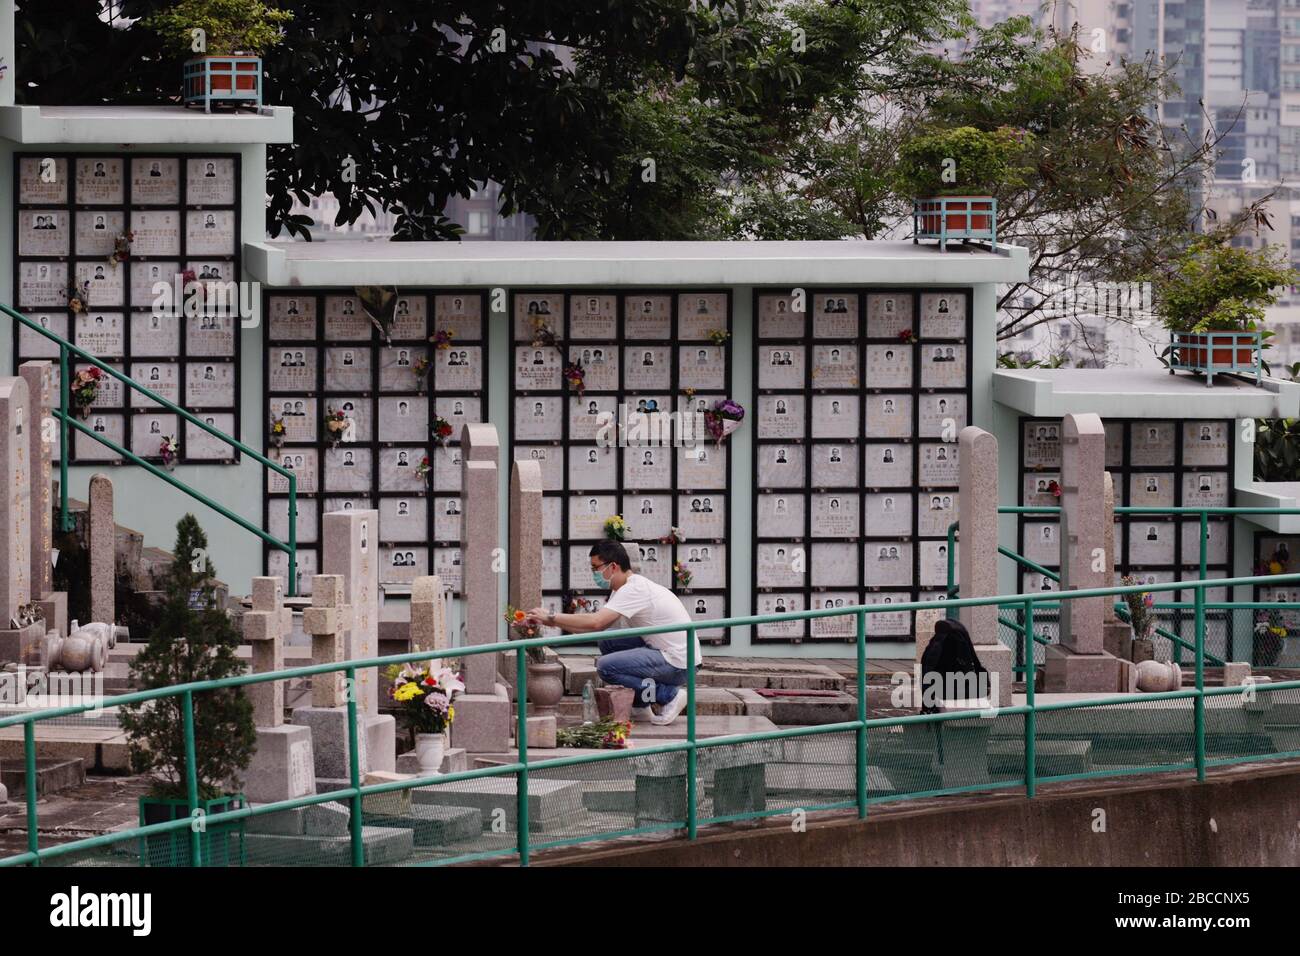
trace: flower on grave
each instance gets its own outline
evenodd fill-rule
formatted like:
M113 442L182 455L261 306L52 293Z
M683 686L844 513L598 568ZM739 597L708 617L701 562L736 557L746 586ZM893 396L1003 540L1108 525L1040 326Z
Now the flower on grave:
M533 617L523 610L508 604L504 616L508 626L509 635L512 640L527 640L541 636L542 621ZM543 647L531 647L524 650L527 658L534 663L545 663L545 653Z
M1268 571L1272 574L1280 574L1284 570L1283 565L1276 560L1271 560L1268 565Z
M1062 494L1062 489L1060 485L1057 481L1053 480L1048 483L1048 492L1055 498L1059 499Z
M689 587L693 578L692 572L679 560L674 562L673 569L674 579L677 587L684 589Z
M697 389L694 387L688 387L684 389L684 395L688 398L692 398L696 393Z
M423 391L426 384L426 377L432 365L431 361L426 356L421 356L416 358L411 367L412 374L416 377L419 390Z
M719 329L715 328L707 331L706 335L713 345L718 346L724 345L730 336L730 332L725 329Z
M77 373L70 384L70 395L74 411L84 419L96 399L103 376L101 369L92 366Z
M657 539L660 544L681 544L685 542L686 538L679 528L674 526L670 530L670 532Z
M448 669L434 670L434 661L422 666L407 664L386 669L385 675L393 680L390 698L400 706L397 711L411 733L441 733L454 719L454 709L451 704L455 694L464 690L464 684L456 673Z
M606 537L611 540L620 541L625 540L628 531L628 527L626 522L622 515L614 515L606 520L603 525L603 530Z
M424 481L427 486L428 477L431 472L431 463L429 455L424 455L416 466L415 473L416 477Z
M283 417L272 416L269 431L269 440L272 447L278 449L282 447L286 437L287 431Z
M585 372L581 362L572 362L565 365L563 372L563 376L566 384L580 396L585 392Z
M454 433L454 427L441 416L437 416L431 430L431 434L434 441L441 446L445 445Z
M900 342L907 344L915 343L917 339L912 329L908 328L901 331L898 336Z
M328 406L324 422L326 430L326 437L331 443L331 447L336 448L341 441L345 438L351 425L351 421L347 416L344 411L335 409Z
M68 309L74 314L87 314L89 303L90 280L84 280L80 286L70 285L66 291Z
M534 348L558 345L558 341L552 329L547 325L545 317L535 315L532 320L533 326L533 337L530 345Z
M174 464L178 456L179 446L174 436L164 436L160 444L159 454L165 467L171 468Z
M130 260L131 246L134 239L134 232L129 230L114 237L114 250L108 258L108 263L115 268L119 263Z
M717 444L739 427L745 415L745 408L733 400L729 398L717 401L711 408L704 411L704 420L706 428Z
M437 330L434 335L430 337L430 341L440 350L445 350L451 347L453 337L453 333L446 330Z

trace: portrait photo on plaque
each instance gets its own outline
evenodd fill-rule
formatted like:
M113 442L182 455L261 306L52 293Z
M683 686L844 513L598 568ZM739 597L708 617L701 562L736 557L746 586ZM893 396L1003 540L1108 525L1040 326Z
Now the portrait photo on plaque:
M144 357L174 357L179 355L181 350L181 316L162 314L156 312L142 313L136 312L129 315L130 331L130 349L133 356Z
M810 567L810 584L814 587L852 587L860 582L858 563L860 548L857 543L847 542L812 542L810 550L811 554Z
M640 540L663 537L669 533L674 524L672 508L672 496L664 494L625 493L622 498L621 513L631 528L634 536Z
M373 401L359 396L332 396L324 401L324 409L327 416L340 412L345 420L345 430L337 436L325 433L326 441L338 437L341 442L369 442L374 440L372 425L373 415Z
M380 497L378 501L380 540L389 542L406 541L422 541L426 539L430 499L407 495ZM457 533L449 536L438 535L436 528L446 509L443 499L433 499L435 507L435 540L459 540L459 524L457 519Z
M1182 503L1184 507L1224 507L1228 506L1229 488L1229 474L1225 472L1186 472L1182 474Z
M1167 521L1146 520L1141 516L1135 516L1130 520L1124 523L1128 562L1135 564L1155 564L1170 565L1174 563L1175 545L1175 523Z
M426 452L421 447L397 448L388 447L378 449L379 490L387 492L407 492L414 493L426 491L431 483L439 491L452 490L440 486L436 479L436 473L432 476L434 480L429 482L418 474L417 470Z
M430 337L427 328L427 299L424 295L400 294L396 300L392 317L391 340L397 342L425 341ZM446 330L451 334L454 340L456 333Z
M568 360L570 364L581 364L584 376L583 381L585 390L604 391L616 391L619 387L619 355L618 346L610 344L605 345L585 343L581 345L571 345L568 350Z
M314 493L320 491L319 476L319 453L317 448L285 447L271 453L268 457L280 464L282 468L295 473L298 493ZM287 494L289 490L288 480L277 472L267 469L267 491L272 494Z
M913 494L903 491L866 494L864 498L864 509L863 534L870 536L910 535L912 533L914 500Z
M911 587L913 583L913 544L907 541L869 541L863 543L863 578L868 587Z
M728 485L728 446L704 442L693 447L680 447L676 449L677 459L677 474L676 487L685 489L698 490L726 489Z
M628 389L647 390L665 390L671 388L672 374L672 348L668 346L647 345L626 346L623 351L624 373L624 387Z
M1226 565L1229 559L1229 539L1232 527L1230 523L1212 518L1207 522L1206 533L1207 565ZM1199 520L1184 520L1181 526L1181 563L1199 567L1200 554L1199 547L1200 525Z
M21 156L19 160L19 204L66 204L68 200L68 187L69 177L67 160L63 158L31 156Z
M1182 423L1183 433L1183 443L1182 460L1185 465L1199 467L1227 466L1228 462L1228 445L1232 423L1223 421L1186 421Z
M568 497L568 513L567 536L571 538L595 540L605 538L604 527L605 521L617 514L617 496L610 494L582 494ZM630 538L640 538L643 533L638 525L630 516L625 519L630 529Z
M373 486L373 450L364 446L355 446L350 443L341 443L338 448L324 448L324 468L325 490L329 492L366 492Z
M564 401L563 396L541 395L524 397L515 397L514 402L514 430L516 438L527 440L562 439L564 429L563 413Z
M381 391L394 392L426 391L429 381L429 369L426 364L421 371L421 363L428 363L428 347L404 345L378 349L379 373L379 387Z
M623 297L624 319L624 338L635 340L640 339L658 341L671 339L671 316L672 296L655 294L628 294Z
M865 396L865 414L864 433L867 438L904 438L913 436L913 409L914 395L899 393L880 393Z
M805 610L803 594L795 592L773 592L755 594L755 610L758 615L764 615L791 613ZM800 639L806 636L807 620L795 619L764 623L755 626L755 636L760 639Z
M778 340L803 339L806 334L806 315L804 311L796 311L793 307L795 298L789 294L758 293L757 298L756 309L758 317L758 336L760 340L774 339Z
M236 199L236 163L233 157L210 156L186 158L186 204L196 206L234 205Z
M1132 506L1149 507L1173 507L1175 503L1174 476L1169 473L1134 472L1129 475L1128 504Z
M179 159L173 158L132 157L131 162L131 202L137 205L151 205L180 204L179 178Z
M958 461L959 447L957 442L921 442L919 446L920 476L920 485L927 487L948 485L955 486L959 483L959 465Z
M434 539L441 541L458 541L462 539L463 523L463 501L457 497L437 497L432 500L434 511ZM421 524L408 524L402 533L408 537L414 536L418 541L423 529Z
M180 305L177 304L178 278L182 271L178 260L135 262L130 266L129 289L130 302L133 307L184 314L185 284L183 279L179 279Z
M185 401L188 405L198 407L233 407L236 403L236 367L232 362L188 362L185 366L186 389Z
M777 439L800 439L806 437L806 396L798 393L787 394L779 393L759 395L757 399L757 437Z
M680 345L677 350L679 386L683 388L722 390L726 388L726 352L723 347L710 344L693 343Z
M603 447L577 445L567 448L568 466L568 485L570 489L585 491L602 490L611 490L617 487L617 473L618 449L611 447Z
M125 316L121 313L92 311L85 313L80 313L75 316L74 327L74 343L80 348L101 358L105 356L117 357L125 354Z
M813 351L812 387L817 389L826 388L857 388L860 383L860 375L857 345L848 343L814 344Z
M18 266L19 276L19 301L21 306L28 308L49 308L66 309L68 302L68 280L69 272L67 263L20 262ZM99 305L92 300L92 304Z
M319 540L319 521L316 501L311 499L299 499L296 503L296 535L298 544L316 544ZM288 541L288 529L289 499L285 497L276 497L268 500L268 532L281 540Z
M926 388L963 388L967 379L967 350L965 345L937 344L923 343L917 347L921 365L921 387Z
M239 289L233 282L238 271L235 262L206 259L204 260L187 260L184 264L184 268L194 272L196 281L201 286L205 307L212 311L233 310L238 307Z
M1023 526L1024 556L1040 565L1055 567L1060 564L1061 545L1059 522L1045 521L1026 521Z
M219 256L234 255L237 248L236 223L236 214L234 210L187 210L185 218L186 252L191 255L204 255Z
M567 399L569 436L570 440L612 442L617 439L617 418L619 407L618 397L613 395L570 395ZM516 436L520 438L560 438L563 425L560 414L565 398L558 396L532 396L515 399ZM540 415L537 407L539 403L543 406Z
M762 488L802 488L806 485L805 446L798 444L764 443L756 446L758 486Z
M178 416L169 413L155 414L147 412L131 416L129 449L137 455L147 458L160 458L164 438L176 440L179 446ZM189 457L187 449L181 446L178 453L183 457Z
M375 510L376 506L374 501L365 495L326 496L322 502L322 508L324 515L337 511L356 511Z
M756 547L756 586L762 588L804 587L808 560L807 546L796 542L759 542Z
M186 351L189 356L220 357L234 357L236 346L236 317L231 314L209 314L189 317L185 319L186 337Z
M1027 506L1037 506L1054 507L1059 506L1060 500L1053 492L1052 487L1053 483L1059 484L1061 477L1059 472L1036 472L1024 476L1023 504Z
M896 388L910 388L913 383L913 358L915 349L911 344L900 343L894 344L866 346L866 357L865 386L869 389Z
M435 399L435 414L445 419L453 428L452 440L457 440L465 424L482 422L481 406L480 398L451 395L449 396L440 396Z
M939 393L919 396L919 436L925 438L954 439L959 431L967 425L967 401L964 395L952 393Z
M121 158L103 157L83 157L76 160L76 204L81 205L122 205L125 198L123 188L124 183L123 164Z
M447 349L434 349L434 382L437 390L465 391L479 390L482 386L483 375L482 346L453 345Z
M724 587L726 583L727 567L727 545L691 541L676 546L676 558L692 575L690 588ZM656 556L661 560L667 560L668 546L661 546L664 553L656 554L658 550L653 544L647 543L647 561Z
M186 422L181 455L189 459L208 461L234 459L238 451L227 442L220 439L191 423ZM235 416L230 413L209 413L198 416L203 422L227 435L236 436L236 427Z
M671 472L674 449L670 447L646 447L635 446L623 448L623 485L630 489L655 489L671 487Z
M351 293L340 295L327 295L324 300L325 336L326 341L340 341L369 342L372 338L374 326L357 297Z
M519 445L513 449L513 458L520 460L536 460L541 468L544 491L560 491L564 489L565 449L561 446L554 445L540 446ZM583 455L590 449L583 445Z
M764 492L756 496L756 527L758 536L766 538L795 538L804 537L806 533L806 510L807 498L803 493Z
M18 223L18 243L20 256L54 256L65 257L69 255L71 230L68 213L64 210L22 210L17 213ZM105 254L92 249L83 254ZM108 252L112 250L112 244L110 240ZM99 217L103 218L108 214L100 213Z
M570 295L568 337L573 340L594 339L607 340L617 338L617 298L614 294L583 292L576 292Z
M958 516L958 494L954 491L938 491L922 492L917 496L918 506L918 533L923 536L946 536L949 525L956 521Z
M882 611L866 615L866 634L871 637L912 637L911 612L901 611ZM886 608L892 605L910 603L911 595L905 592L878 592L867 593L864 604Z
M119 307L125 305L125 277L128 269L120 265L113 266L101 259L92 261L79 260L75 263L73 272L78 286L88 289L87 298L91 308Z
M802 390L805 386L806 355L804 345L786 344L773 345L761 344L757 347L758 357L758 388L763 389Z
M302 340L311 341L316 339L316 298L311 296L275 295L268 297L268 337L272 340Z
M810 445L811 463L811 484L815 487L851 487L857 485L859 480L859 457L861 453L858 445L854 443L826 443L821 442Z
M134 237L131 242L131 252L133 256L175 256L181 253L181 219L179 210L142 210L132 209L130 215L130 228ZM189 247L190 254L204 254L204 250ZM211 254L229 254L219 251Z
M855 538L861 535L861 518L858 495L854 493L833 491L811 494L809 504L811 515L811 535L817 538Z
M1023 464L1026 469L1059 469L1061 465L1061 427L1060 422L1030 421L1023 424Z
M904 331L913 330L912 301L911 294L906 292L891 292L867 294L866 338L888 338L897 340Z
M860 334L858 294L835 291L819 291L808 295L813 311L813 337L818 340L833 339L857 339Z
M515 364L514 381L516 389L525 391L546 390L559 390L563 387L562 372L565 364L558 350L552 347L546 346L535 348L528 346L515 348Z
M1131 438L1130 463L1135 466L1173 467L1175 457L1175 424L1170 422L1142 421L1132 423L1130 431Z
M941 292L939 293L921 293L920 298L920 335L921 339L942 338L963 338L966 334L966 296L958 292Z
M271 392L314 392L317 388L317 349L312 347L268 345L268 387Z
M721 293L687 292L678 295L678 340L708 340L712 333L729 330L727 311L727 294Z
M378 440L385 442L418 442L428 440L429 416L428 402L426 396L411 396L409 397L384 397L379 399L378 408Z
M180 400L179 375L179 363L160 361L131 362L129 374L136 381L165 399L178 404ZM144 408L156 406L155 402L136 389L130 389L130 403L133 408Z
M524 342L532 342L539 331L551 333L556 340L562 340L567 334L564 312L564 294L551 292L517 292L513 297L515 339Z
M672 563L672 549L668 546L652 542L648 544L639 544L634 552L629 548L629 557L633 561L636 572L670 589L674 587Z
M97 411L93 409L85 418L84 423L94 434L107 439L120 446L126 446L126 418L120 414ZM120 457L108 447L87 434L77 431L74 440L73 452L76 459L83 461L117 461Z
M1022 573L1021 593L1038 593L1059 591L1059 584L1045 575L1037 573Z
M859 435L862 427L859 406L860 397L856 394L833 394L826 395L813 395L812 400L812 437L826 439L833 438L850 439Z
M428 548L415 545L399 545L380 547L379 574L381 582L390 583L412 583L416 577L428 575Z
M343 346L325 349L325 359L324 382L325 390L331 392L345 392L368 391L372 390L371 362L373 353L371 349L364 347Z
M296 586L294 594L305 597L311 595L313 578L318 572L318 557L316 551L304 549L297 552L296 559ZM288 560L288 553L271 548L267 553L266 564L268 576L279 578L287 594Z
M438 547L433 550L434 558L434 565L431 573L439 576L443 583L454 593L460 594L463 582L463 570L461 560L461 553L459 547Z
M811 635L814 639L842 639L855 637L856 631L856 616L851 614L817 618L809 620ZM851 607L861 603L860 593L854 591L825 591L812 594L812 609L817 610L835 608Z
M60 347L57 343L23 324L18 327L18 353L22 359L44 358L58 358ZM69 339L69 312L32 313L27 316L42 328L61 338Z
M465 292L434 296L434 321L431 333L445 331L451 334L454 340L478 340L483 338L482 313L482 297L477 293Z
M920 587L944 587L947 581L948 546L946 541L918 541ZM958 555L954 552L953 559L955 568Z
M678 526L682 534L689 540L721 540L726 538L728 533L727 514L727 500L723 495L693 494L678 496ZM641 533L639 523L636 530Z

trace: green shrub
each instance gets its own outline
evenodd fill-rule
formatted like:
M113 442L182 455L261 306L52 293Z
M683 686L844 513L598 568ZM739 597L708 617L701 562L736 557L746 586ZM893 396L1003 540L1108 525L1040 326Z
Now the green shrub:
M895 176L897 189L903 196L918 199L933 197L966 195L989 196L1006 189L1024 186L1024 177L1030 168L1026 164L1034 139L1030 133L1005 127L989 132L967 126L950 129L931 129L909 139L900 149Z
M197 55L223 56L241 53L260 55L282 42L281 26L293 19L293 13L269 7L260 0L181 0L171 7L144 19L142 25L160 36L167 48L186 58ZM194 50L194 29L203 29L205 36L205 50Z

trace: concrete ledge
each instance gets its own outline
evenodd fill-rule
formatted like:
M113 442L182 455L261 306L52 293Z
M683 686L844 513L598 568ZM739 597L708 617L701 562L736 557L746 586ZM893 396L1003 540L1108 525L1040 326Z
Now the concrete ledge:
M288 107L264 107L262 112L205 112L199 108L186 108L179 105L137 106L95 105L73 106L9 105L0 107L0 137L22 144L40 145L75 144L118 144L163 145L167 144L230 145L289 143L293 142L293 110Z

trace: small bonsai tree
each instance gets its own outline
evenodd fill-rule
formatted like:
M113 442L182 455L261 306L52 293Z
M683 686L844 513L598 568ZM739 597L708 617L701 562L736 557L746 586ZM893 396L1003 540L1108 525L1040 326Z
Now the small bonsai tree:
M169 8L145 18L142 25L160 36L167 48L184 57L199 55L226 56L237 54L261 55L283 41L282 25L294 19L291 12L275 9L258 0L180 0ZM195 30L202 30L204 43L201 49L196 49Z
M930 129L907 140L899 151L899 160L895 172L896 189L906 198L918 199L946 196L992 196L1003 190L1024 185L1024 176L1029 167L1025 164L1034 138L1029 132L1005 127L989 132L967 126L950 129Z
M237 676L245 668L236 655L240 637L224 609L218 607L213 583L216 570L206 555L207 539L193 515L187 514L178 522L174 559L166 577L161 618L132 666L133 677L142 690ZM240 686L196 693L193 698L196 773L200 800L219 797L234 774L247 767L255 748L256 736L251 703ZM130 739L129 751L134 772L156 774L155 796L166 798L186 796L183 697L175 696L124 706L120 724Z
M1254 331L1262 325L1265 308L1278 300L1280 287L1296 282L1297 273L1289 264L1285 250L1280 247L1255 250L1233 247L1218 237L1208 236L1194 240L1166 273L1153 281L1158 311L1168 331L1180 333L1202 333L1212 331ZM1267 338L1272 334L1265 330L1260 337Z

